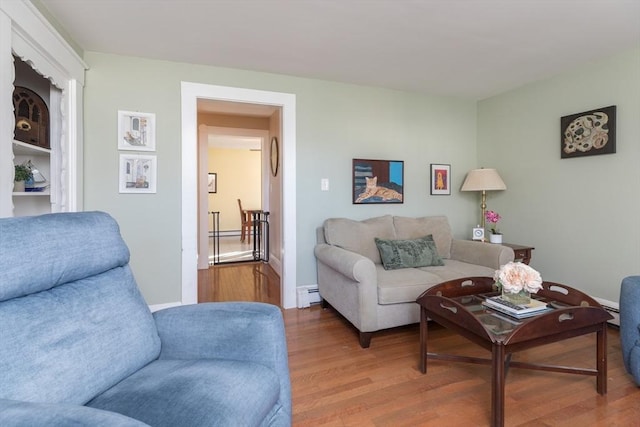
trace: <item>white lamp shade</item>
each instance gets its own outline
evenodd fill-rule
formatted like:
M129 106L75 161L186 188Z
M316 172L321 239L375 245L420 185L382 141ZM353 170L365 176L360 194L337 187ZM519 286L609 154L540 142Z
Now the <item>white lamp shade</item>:
M486 169L476 169L469 171L461 188L461 191L483 191L506 190L506 185L499 175L496 169Z

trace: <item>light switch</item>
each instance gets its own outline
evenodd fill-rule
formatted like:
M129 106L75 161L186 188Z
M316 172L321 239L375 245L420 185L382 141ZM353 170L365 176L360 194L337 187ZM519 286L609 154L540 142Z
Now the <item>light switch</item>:
M327 178L323 178L322 180L321 178L321 191L329 191L329 181Z

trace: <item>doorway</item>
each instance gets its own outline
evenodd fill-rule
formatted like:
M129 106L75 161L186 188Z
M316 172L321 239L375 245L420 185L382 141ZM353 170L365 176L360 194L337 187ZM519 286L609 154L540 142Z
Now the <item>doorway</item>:
M278 234L281 239L281 246L272 264L282 279L282 308L294 308L296 304L296 167L295 162L296 154L296 102L295 95L291 94L202 84L186 82L181 83L182 112L182 259L182 304L197 304L198 236L199 189L198 184L206 185L207 179L198 180L198 168L194 167L198 161L198 144L197 103L199 99L228 101L237 103L275 106L281 108L280 151L281 172L275 179L281 196L278 202L281 217L279 221Z
M257 226L244 226L248 221L267 219L267 215L259 215L269 211L270 183L268 174L264 173L268 156L269 124L277 109L273 107L238 108L235 103L199 99L198 103L199 139L199 156L201 168L208 173L209 183L204 201L199 212L200 216L207 215L207 227L199 229L199 270L212 265L261 260L268 261L269 255L267 246L269 235L264 233L254 236L255 231L267 231L268 226L261 221ZM229 126L213 126L220 124Z

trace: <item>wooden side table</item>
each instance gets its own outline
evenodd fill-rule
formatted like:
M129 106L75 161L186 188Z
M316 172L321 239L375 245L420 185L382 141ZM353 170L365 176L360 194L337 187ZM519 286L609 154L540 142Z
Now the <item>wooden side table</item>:
M535 248L531 246L525 246L514 244L506 243L502 243L502 245L512 248L514 252L515 256L515 260L521 260L521 262L528 265L530 261L532 256L532 252Z

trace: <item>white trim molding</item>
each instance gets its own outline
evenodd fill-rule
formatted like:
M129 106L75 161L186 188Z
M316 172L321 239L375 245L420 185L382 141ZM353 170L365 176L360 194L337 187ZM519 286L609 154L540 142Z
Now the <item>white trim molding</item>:
M206 99L276 106L282 108L282 221L283 225L282 248L282 308L294 308L296 304L296 129L296 98L294 94L282 93L188 82L181 82L182 120L182 304L197 304L197 268L198 264L197 229L198 208L197 169L192 166L198 163L198 150L197 99Z

